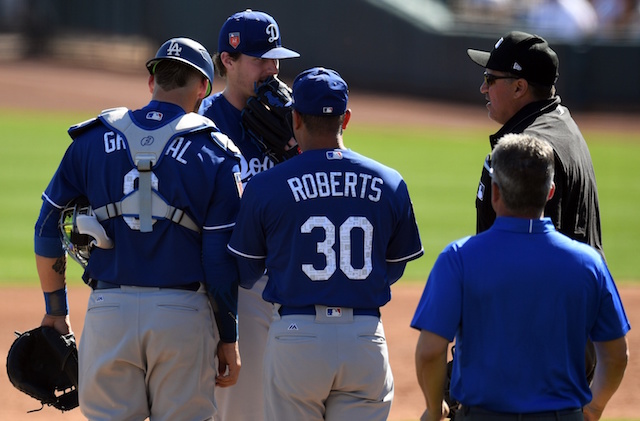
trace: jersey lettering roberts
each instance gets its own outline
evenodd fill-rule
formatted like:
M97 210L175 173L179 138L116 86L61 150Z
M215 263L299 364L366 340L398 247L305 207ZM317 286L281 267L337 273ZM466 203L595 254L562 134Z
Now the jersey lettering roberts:
M314 304L360 308L380 307L390 301L390 284L395 280L388 277L389 264L404 263L422 256L423 250L407 186L398 172L350 150L309 150L265 172L255 175L243 194L239 216L229 246L231 251L246 259L264 259L269 278L263 297L267 301L290 306L305 306Z

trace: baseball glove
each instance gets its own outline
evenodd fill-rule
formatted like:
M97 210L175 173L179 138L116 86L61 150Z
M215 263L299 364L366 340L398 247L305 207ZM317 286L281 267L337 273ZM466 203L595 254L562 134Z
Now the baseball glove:
M452 373L453 363L453 359L447 363L447 376L445 384L444 393L444 399L449 407L449 412L448 419L454 420L456 412L460 409L461 405L455 398L450 395L450 385ZM453 358L455 351L455 346L453 346L451 350L452 358Z
M20 334L16 331L17 338L12 345L7 355L7 372L10 381L17 389L41 402L42 406L47 405L52 406L64 412L72 409L78 406L78 359L75 338L73 334L61 335L53 327L42 326Z
M249 98L246 105L241 114L243 127L257 145L277 164L300 153L297 145L292 148L288 147L289 141L293 138L291 102L291 89L276 77L271 77L262 84L255 87L255 96Z

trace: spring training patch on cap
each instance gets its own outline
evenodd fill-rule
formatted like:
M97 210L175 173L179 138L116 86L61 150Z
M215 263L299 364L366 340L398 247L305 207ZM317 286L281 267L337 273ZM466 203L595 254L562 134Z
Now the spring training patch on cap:
M238 32L231 32L233 33L229 33L229 44L235 49L237 48L240 43L240 33Z

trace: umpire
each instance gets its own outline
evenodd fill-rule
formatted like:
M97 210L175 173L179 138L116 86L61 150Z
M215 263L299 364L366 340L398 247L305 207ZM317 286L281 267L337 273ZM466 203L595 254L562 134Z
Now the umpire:
M455 339L456 350L451 379L451 395L463 405L456 413L455 420L492 421L530 420L543 421L597 421L622 380L628 359L626 335L630 326L615 285L603 257L592 248L557 232L550 218L543 215L546 202L551 199L555 191L553 180L554 154L548 143L525 134L509 134L500 139L492 153L492 203L498 217L490 229L480 234L453 242L440 254L431 272L411 325L421 331L416 350L416 369L428 408L421 420L440 420L447 415L446 406L442 404L446 370L446 356L449 343ZM586 380L583 353L588 337L594 342L599 363L591 386Z
M489 117L502 125L499 131L490 136L491 150L502 136L509 133L524 133L533 135L550 143L554 151L556 192L545 208L545 215L551 218L556 228L567 236L594 247L604 256L602 242L598 195L594 170L589 150L585 140L567 108L561 104L561 98L556 94L555 83L558 77L559 59L544 39L536 35L515 31L506 34L498 40L491 52L468 49L467 53L473 62L485 68L484 81L479 91L486 97ZM476 198L477 220L477 232L483 232L491 226L496 216L491 204L490 154L484 164Z
M210 120L195 113L202 99L210 92L214 76L212 58L201 44L189 38L174 38L165 42L147 63L151 101L139 110L117 108L105 111L94 119L68 129L73 140L43 195L43 202L35 230L36 261L47 310L41 325L54 327L61 333L71 333L65 287L65 255L58 233L58 221L65 204L85 197L95 212L94 222L113 242L113 248L93 248L83 276L92 287L79 348L79 398L81 411L88 420L211 420L215 411L214 387L234 385L241 365L237 343L237 301L238 275L234 260L225 250L240 204L238 151L227 137L219 132ZM222 341L215 343L212 305ZM216 377L216 349L221 373Z

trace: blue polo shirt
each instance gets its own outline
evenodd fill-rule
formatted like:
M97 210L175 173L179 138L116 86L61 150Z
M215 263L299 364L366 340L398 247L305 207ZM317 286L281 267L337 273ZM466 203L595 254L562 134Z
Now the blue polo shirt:
M456 343L450 394L466 406L478 406L491 411L524 413L583 407L591 400L591 393L585 377L585 349L588 337L593 341L607 341L623 337L630 327L617 290L606 264L596 250L557 232L549 218L535 220L499 217L488 231L450 243L439 256L431 272L411 325L417 329L430 331Z

